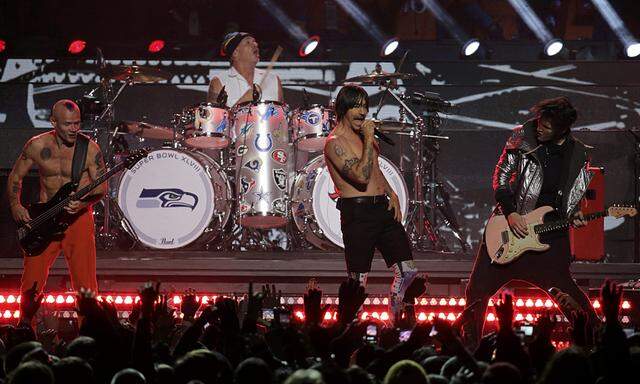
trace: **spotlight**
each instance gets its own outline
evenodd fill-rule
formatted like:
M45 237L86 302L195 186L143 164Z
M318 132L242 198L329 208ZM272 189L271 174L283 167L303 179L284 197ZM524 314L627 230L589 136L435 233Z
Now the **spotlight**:
M640 55L640 43L635 42L637 43L632 43L628 45L627 45L625 50L626 54L629 58L634 58ZM0 51L2 51L1 44L0 42Z
M160 39L158 39L150 42L148 46L148 51L151 53L157 53L161 51L165 46L165 41Z
M544 51L547 56L553 56L559 53L563 48L563 42L559 39L554 39L550 40L545 44Z
M462 48L462 52L463 56L470 56L477 52L480 46L480 43L478 39L473 38L469 40L464 44Z
M381 56L387 56L391 54L398 48L399 44L399 43L398 39L394 37L386 41L382 46L381 52Z
M320 40L319 36L315 35L310 37L301 44L298 52L300 57L304 57L309 55L310 54L316 49L318 45Z
M6 48L6 42L4 40L0 39L0 53L4 51Z
M86 46L86 41L82 40L73 40L68 46L67 51L72 54L79 54L85 50Z

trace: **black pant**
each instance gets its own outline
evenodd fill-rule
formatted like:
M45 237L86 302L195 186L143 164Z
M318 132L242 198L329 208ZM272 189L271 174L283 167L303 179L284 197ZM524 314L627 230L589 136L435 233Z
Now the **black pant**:
M388 199L380 199L374 203L357 202L353 199L341 198L338 203L338 208L341 213L341 227L345 249L345 258L348 272L366 273L370 271L374 252L376 248L380 251L388 267L396 263L407 260L412 260L411 248L406 233L402 224L395 220L393 210L388 211Z
M482 334L486 308L490 297L494 295L501 287L513 280L521 280L532 284L546 291L552 287L556 287L570 296L578 303L590 318L596 318L596 315L588 298L572 279L570 272L570 246L568 234L540 240L552 246L547 252L527 252L511 263L503 265L491 263L484 241L484 235L481 246L477 255L466 292L466 301L468 306L477 300L481 300L473 310L472 323L465 327L465 333L468 333L468 342L477 343Z

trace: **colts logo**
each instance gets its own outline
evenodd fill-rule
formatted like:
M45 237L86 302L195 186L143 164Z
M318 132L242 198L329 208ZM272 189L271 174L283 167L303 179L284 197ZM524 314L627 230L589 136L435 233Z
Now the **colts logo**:
M258 172L261 167L262 164L260 159L255 159L249 161L244 164L244 167L250 169L251 171Z
M272 159L278 163L282 164L286 164L287 160L287 154L284 150L280 149L275 149L271 154Z
M287 175L285 170L281 169L274 169L273 172L273 179L277 187L281 190L286 190L287 182Z
M240 180L241 186L241 194L245 194L249 191L254 187L256 182L252 179L248 179L247 177L242 176Z
M178 188L149 189L143 188L136 203L136 208L161 208L184 207L194 210L198 203L198 197L196 194L184 191Z
M273 146L273 141L271 133L267 133L266 135L266 139L265 139L261 139L262 134L258 133L254 141L254 145L257 150L261 152L266 152L270 150Z

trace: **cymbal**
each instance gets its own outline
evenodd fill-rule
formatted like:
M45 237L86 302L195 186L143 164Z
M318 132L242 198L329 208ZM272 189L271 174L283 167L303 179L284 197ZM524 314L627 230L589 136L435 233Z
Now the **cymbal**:
M397 72L391 73L381 73L373 72L368 74L357 76L350 78L344 80L343 83L377 83L383 81L395 80L402 79L411 79L416 77L416 74L402 73Z
M100 76L110 79L125 81L132 81L136 83L151 83L171 79L171 74L166 71L157 68L132 65L130 66L109 66L99 71Z
M125 133L133 134L139 137L148 139L167 140L173 140L174 136L171 128L155 125L150 124L145 122L131 121L124 121L120 127L124 127ZM178 139L182 139L182 135L178 132L175 137Z

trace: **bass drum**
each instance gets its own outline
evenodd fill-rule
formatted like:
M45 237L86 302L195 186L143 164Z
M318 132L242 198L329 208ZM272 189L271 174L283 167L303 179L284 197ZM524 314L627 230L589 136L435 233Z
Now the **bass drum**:
M184 247L188 245L204 246L221 235L231 213L232 193L230 183L218 164L208 156L200 152L167 148L152 151L123 174L118 187L118 203L137 239L145 246L156 249L172 249Z
M333 249L337 247L344 248L340 223L340 213L336 207L338 196L325 163L324 156L320 155L311 161L297 174L292 191L292 213L296 226L310 243L323 250ZM406 221L408 206L408 190L405 182L396 166L384 157L380 156L379 161L380 169L399 198L404 225Z

